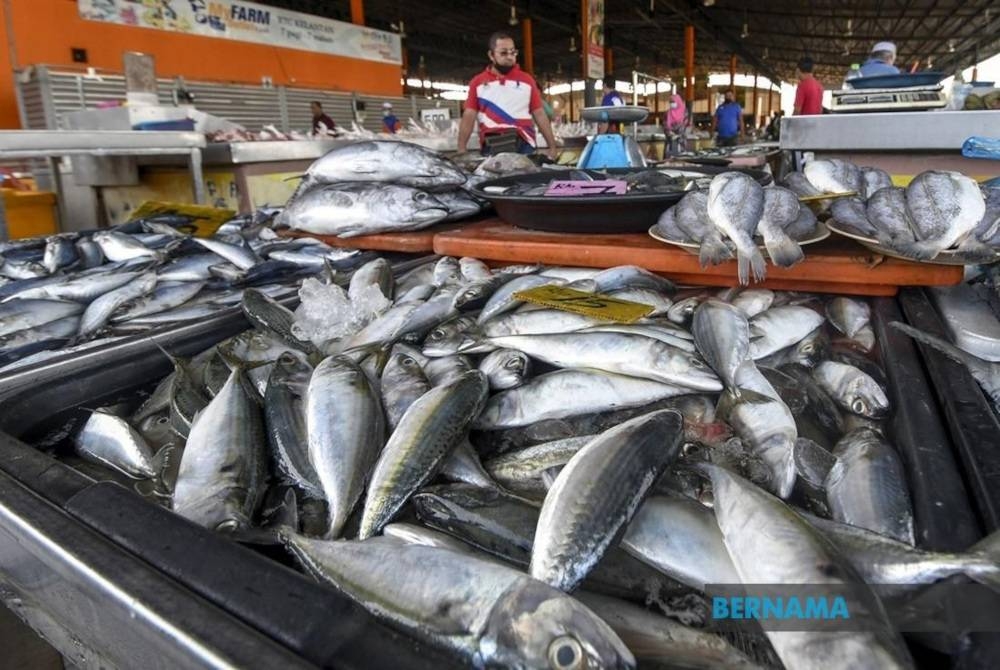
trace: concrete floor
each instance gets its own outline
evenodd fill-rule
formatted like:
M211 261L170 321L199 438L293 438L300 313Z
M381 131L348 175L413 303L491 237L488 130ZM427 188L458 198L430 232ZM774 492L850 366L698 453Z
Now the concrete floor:
M0 647L3 658L1 665L6 670L65 670L61 655L49 645L7 608L0 604Z

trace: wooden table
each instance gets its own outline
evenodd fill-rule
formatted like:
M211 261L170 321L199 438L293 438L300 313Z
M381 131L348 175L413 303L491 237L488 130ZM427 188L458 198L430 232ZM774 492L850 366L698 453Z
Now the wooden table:
M330 235L322 235L294 230L287 230L279 231L279 235L285 237L309 237L318 239L331 246L342 248L409 253L431 253L433 249L435 236L442 232L458 232L468 225L464 223L455 223L451 224L437 224L427 229L417 231L379 234L375 235L342 238Z
M637 265L669 277L682 284L718 286L737 286L737 262L731 261L701 269L697 256L683 249L662 243L645 234L616 234L594 235L554 233L517 228L498 219L490 219L450 231L439 231L434 238L433 252L443 255L474 257L486 261L514 263L532 263L603 268L628 264ZM848 239L833 234L821 242L804 247L806 260L790 268L781 268L767 262L767 280L754 286L776 289L877 296L893 296L900 286L938 286L959 284L963 278L963 267L919 263L887 257L869 250Z

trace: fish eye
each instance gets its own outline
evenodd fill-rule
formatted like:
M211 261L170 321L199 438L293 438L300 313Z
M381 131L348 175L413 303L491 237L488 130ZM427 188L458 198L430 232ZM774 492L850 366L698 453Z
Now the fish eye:
M811 343L809 343L804 345L801 349L802 352L807 353L812 353L814 350L814 345Z
M690 361L691 366L695 368L701 369L705 367L705 364L700 360L696 358L691 358Z
M429 194L423 191L414 194L414 200L419 201L427 200L429 198Z
M505 363L504 367L510 369L514 369L519 370L523 367L522 362L519 358L511 358Z
M446 334L442 329L438 328L431 332L429 338L433 340L439 340L444 338Z
M161 416L156 419L156 424L161 425L163 425L169 422L169 418L165 416Z
M576 639L570 636L559 636L549 646L548 655L549 667L553 670L580 670L586 666L586 660L584 656L582 647Z
M411 357L407 356L403 356L400 360L401 364L406 367L411 367L416 365L416 361Z
M863 415L867 413L868 408L866 403L860 398L855 398L851 404L851 408L853 412Z

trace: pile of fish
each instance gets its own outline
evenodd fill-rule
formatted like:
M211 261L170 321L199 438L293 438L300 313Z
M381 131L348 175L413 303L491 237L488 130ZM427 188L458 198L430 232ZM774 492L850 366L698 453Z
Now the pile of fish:
M139 332L168 324L201 319L239 304L244 286L256 286L271 296L293 295L300 277L349 267L372 256L351 250L335 249L313 239L278 239L264 218L243 217L227 222L212 237L195 237L180 231L191 219L172 215L131 222L109 229L0 243L0 366L32 362L69 347L86 346L96 338Z
M782 267L789 267L803 260L804 253L798 242L816 236L818 221L810 208L801 204L796 192L779 186L763 187L747 174L740 172L723 172L713 178L707 190L692 191L662 215L655 226L655 232L666 239L699 245L699 260L702 267L718 264L735 256L738 262L738 275L741 285L749 284L751 276L757 281L764 280L766 273L765 261L759 245L763 244L772 262Z
M317 234L350 237L382 233L420 230L440 222L460 220L481 212L484 205L462 188L468 180L468 175L452 162L439 154L414 144L396 141L374 140L353 143L335 148L314 162L308 169L299 186L276 221L280 225Z
M246 289L241 305L254 328L176 366L137 409L101 409L75 435L76 465L99 478L117 477L186 518L242 541L283 543L305 571L357 601L376 617L425 641L453 649L476 667L625 668L648 664L693 668L816 667L912 667L912 660L881 604L920 593L922 586L958 574L995 587L1000 583L995 536L962 554L939 554L917 549L905 469L884 422L891 411L866 301L763 290L681 291L664 278L630 266L601 270L517 265L493 270L473 258L444 258L395 277L385 261L375 260L353 273L348 295L383 294L386 307L352 332L298 339L294 314L254 289ZM706 584L846 584L867 593L869 630L855 633L765 633L739 642L707 630ZM653 314L634 324L613 323L521 302L514 294L551 283L653 305Z
M943 254L971 263L994 262L1000 259L1000 189L981 187L972 179L957 172L930 170L917 175L906 188L893 186L888 175L881 170L858 167L847 161L833 159L810 162L805 166L803 175L790 176L788 186L801 195L854 192L857 196L833 200L828 209L836 224L855 234L874 240L885 249L914 260L932 260Z

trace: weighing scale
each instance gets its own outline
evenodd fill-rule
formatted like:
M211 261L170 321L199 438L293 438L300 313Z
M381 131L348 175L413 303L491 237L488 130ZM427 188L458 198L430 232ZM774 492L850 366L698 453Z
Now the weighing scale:
M948 102L940 84L935 85L915 86L896 88L890 88L839 90L832 91L831 112L838 113L881 112L914 111L944 108Z
M646 167L647 163L634 137L615 132L596 134L587 144L576 167L588 169ZM589 122L606 123L638 123L643 121L649 116L649 109L641 106L598 106L584 108L581 112L582 119Z

